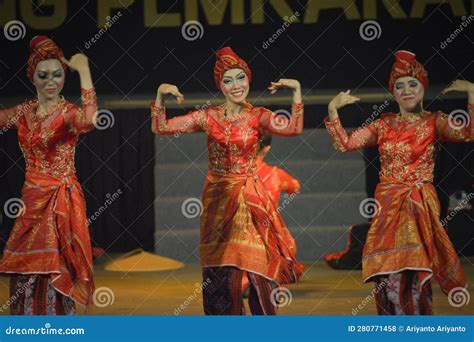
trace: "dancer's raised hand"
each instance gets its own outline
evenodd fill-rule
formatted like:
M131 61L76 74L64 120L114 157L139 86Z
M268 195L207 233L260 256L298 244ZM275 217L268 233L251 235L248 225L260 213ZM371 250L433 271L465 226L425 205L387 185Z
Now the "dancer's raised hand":
M301 103L302 101L301 86L299 81L294 79L280 79L276 82L271 82L270 87L269 85L268 90L270 90L270 94L274 94L281 88L288 88L293 90L293 102L296 103Z
M61 61L67 65L70 69L79 73L81 86L84 89L89 89L93 88L93 84L88 58L85 54L79 53L74 55L68 61L65 57L61 58Z
M329 119L332 120L336 119L338 117L338 113L337 110L347 105L352 104L360 100L361 99L357 97L350 94L350 90L345 91L347 92L341 92L332 99L328 105Z
M67 65L71 70L76 71L80 73L85 71L89 71L89 65L87 56L81 53L79 53L74 55L68 60L65 58L61 58L61 61Z
M276 93L278 89L283 88L289 88L293 90L297 90L301 88L300 83L298 80L290 79L280 79L276 82L271 82L270 87L269 85L268 89L272 95Z
M452 91L465 92L474 92L474 83L470 82L466 80L461 80L459 79L454 81L441 92L445 94Z
M176 98L177 102L181 104L184 100L184 96L178 89L175 85L163 83L158 87L157 94L157 101L160 106L163 104L163 95L171 94L172 95Z
M357 97L350 94L350 90L345 91L347 92L341 92L333 98L330 102L328 106L329 112L331 112L339 109L349 104L353 104L361 99Z

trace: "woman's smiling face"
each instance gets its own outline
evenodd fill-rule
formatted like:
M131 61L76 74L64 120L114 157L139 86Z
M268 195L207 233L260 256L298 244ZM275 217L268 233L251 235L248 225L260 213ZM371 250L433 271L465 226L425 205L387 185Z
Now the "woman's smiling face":
M249 92L249 81L247 76L242 69L230 69L225 72L222 78L221 83L221 89L227 101L238 104L246 103L245 102Z

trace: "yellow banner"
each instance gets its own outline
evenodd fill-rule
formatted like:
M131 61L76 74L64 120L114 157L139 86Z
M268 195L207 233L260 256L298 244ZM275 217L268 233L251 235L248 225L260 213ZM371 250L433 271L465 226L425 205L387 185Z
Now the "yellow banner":
M223 0L219 1L205 0L182 0L181 10L167 10L163 3L169 4L169 1L151 0L136 1L132 0L99 0L95 3L91 2L84 7L80 1L75 1L74 7L65 0L2 0L0 4L0 25L4 26L12 20L20 20L26 25L33 29L42 30L52 30L61 26L70 18L77 15L82 16L93 16L86 21L95 20L98 28L104 27L119 11L125 12L129 6L133 10L133 14L142 13L143 27L150 28L181 27L187 21L196 20L205 25L217 26L224 25L259 25L267 23L275 23L264 13L276 14L283 21L299 12L299 16L295 22L308 25L317 24L324 12L330 10L339 10L342 16L347 20L361 20L378 19L381 13L387 13L395 20L417 19L422 18L438 6L448 16L460 17L474 14L474 0L423 0L403 1L410 6L401 6L401 0L362 0L358 1L350 0L307 0L305 8L292 9L299 4L295 1L271 0Z

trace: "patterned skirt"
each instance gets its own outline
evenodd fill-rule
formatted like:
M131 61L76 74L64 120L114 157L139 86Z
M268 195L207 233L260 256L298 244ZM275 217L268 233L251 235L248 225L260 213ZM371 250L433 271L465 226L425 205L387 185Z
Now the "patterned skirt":
M42 274L36 274L34 275L23 275L11 277L10 284L10 297L7 303L10 307L10 311L12 315L73 315L76 313L75 304L73 300L57 291L53 286L51 276Z
M458 287L463 288L468 285L455 250L440 220L440 206L434 186L430 183L405 183L395 180L382 177L376 189L375 197L380 206L371 223L363 253L363 273L364 281L373 281L379 276L383 276L408 270L417 272L417 277L419 281L419 292L421 292L424 284L434 277L439 283L442 290L446 295L451 290Z
M287 236L287 229L280 214L275 207L263 184L257 175L226 175L216 174L209 172L203 194L203 213L201 217L201 237L200 250L202 267L213 267L232 266L251 273L260 275L272 281L285 284L294 282L303 274L304 268L296 259L294 255L294 249L289 242Z
M433 315L432 302L432 294L431 283L427 282L421 285L421 276L418 272L412 271L405 271L376 277L375 282L375 295L377 311L379 315Z
M86 306L91 305L94 289L91 246L86 216L86 208L82 190L75 176L62 179L43 173L34 171L28 171L22 193L22 200L25 204L22 214L16 219L3 253L0 263L0 273L14 277L21 275L49 275L53 288L58 292L72 299L77 303ZM43 282L37 289L44 289Z

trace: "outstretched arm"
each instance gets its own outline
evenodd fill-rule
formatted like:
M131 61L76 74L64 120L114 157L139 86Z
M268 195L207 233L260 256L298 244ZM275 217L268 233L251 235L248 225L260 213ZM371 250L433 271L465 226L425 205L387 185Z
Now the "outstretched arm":
M261 116L261 120L260 121L263 128L267 131L278 136L295 136L301 134L303 130L303 122L304 106L302 101L301 88L300 84L297 80L289 79L281 79L277 82L272 82L268 89L271 91L271 94L275 94L279 88L289 88L293 90L292 107L292 112L290 117L287 112L273 112L269 110L264 110Z
M360 99L354 96L350 95L350 91L339 93L330 103L328 107L329 115L324 121L328 132L333 143L335 149L341 152L351 151L377 144L378 136L378 131L377 127L381 122L377 120L364 127L361 127L348 134L343 127L339 119L338 110L346 105L354 103Z
M163 84L159 86L157 93L157 97L154 103L151 103L151 126L152 132L156 134L167 135L178 133L185 133L194 132L203 129L205 126L206 117L204 109L190 112L187 114L169 119L166 118L166 111L164 97L165 95L170 94L177 98L178 103L182 103L184 100L184 95L180 93L176 86L169 84Z

